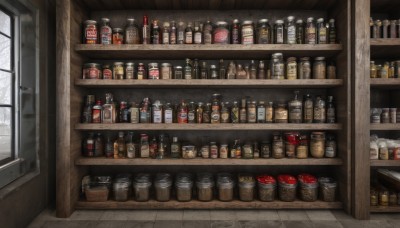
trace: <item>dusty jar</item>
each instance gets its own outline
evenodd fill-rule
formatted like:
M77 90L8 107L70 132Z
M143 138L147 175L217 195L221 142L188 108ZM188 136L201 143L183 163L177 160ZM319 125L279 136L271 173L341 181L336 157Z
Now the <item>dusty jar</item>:
M192 175L188 173L179 173L176 177L175 187L176 191L176 196L178 201L182 202L186 202L191 200L192 199L192 195L193 179Z
M149 200L150 192L150 188L152 184L150 176L150 174L142 173L140 173L135 176L133 186L135 200L141 202L147 201Z
M130 181L117 181L119 182L114 182L113 185L114 200L117 201L126 201L129 199L130 195L130 188L131 184Z
M213 200L213 193L214 181L213 177L211 173L202 173L198 175L196 183L197 189L198 200L201 201L209 201Z
M301 79L311 79L311 65L310 58L308 57L301 57L298 66L298 78Z
M170 174L166 173L158 173L156 176L154 183L156 196L156 200L161 202L165 202L170 200L171 194L172 178Z
M255 181L253 176L248 174L240 174L238 178L239 180L239 197L241 201L246 201L246 202L255 200L254 199L255 187Z
M102 77L102 72L101 65L97 63L85 63L83 67L83 73L82 78L85 79L101 79Z
M307 174L300 174L298 177L298 178L300 185L300 198L304 201L309 202L313 202L317 200L318 198L318 183L317 178L314 177L314 176Z
M290 175L279 175L278 178L278 184L279 188L278 195L279 193L279 198L281 201L290 202L294 201L296 198L296 192L297 182L296 178Z
M259 175L261 176L257 176L258 190L259 201L270 202L275 200L276 192L276 181L274 177L266 175Z
M318 180L320 187L320 197L323 201L330 202L334 202L336 197L337 182L333 179L329 177L320 177Z
M326 79L326 64L325 57L316 57L314 61L313 68L313 79Z
M313 132L311 133L310 150L311 156L315 158L323 158L325 153L325 133L323 132Z
M219 200L222 201L232 201L233 199L234 181L232 175L228 173L219 173L217 179L217 184Z

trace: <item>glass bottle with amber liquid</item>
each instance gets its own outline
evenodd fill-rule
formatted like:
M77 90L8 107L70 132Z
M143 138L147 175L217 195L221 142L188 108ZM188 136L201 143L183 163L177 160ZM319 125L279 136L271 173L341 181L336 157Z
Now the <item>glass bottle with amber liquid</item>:
M241 105L239 113L239 122L242 123L246 123L247 121L247 116L246 103L246 99L244 98L243 100L242 98Z
M211 103L207 103L205 107L204 105L203 116L203 123L210 123L211 121Z
M268 102L268 106L267 104L265 113L266 114L265 121L267 123L273 123L274 119L274 107L273 102Z
M204 108L204 104L203 102L199 102L196 109L196 122L199 123L203 123L203 118Z
M171 144L171 158L180 158L181 156L181 146L179 142L177 137L173 137L173 142Z
M123 132L119 132L117 140L114 143L114 157L115 159L122 158L126 158L126 146L124 137L124 133Z
M221 105L221 123L229 123L230 121L229 103L230 102L222 102Z
M310 94L307 94L304 98L304 106L303 119L304 123L312 123L314 118L313 116L314 108L314 103L312 98Z
M302 101L298 99L299 91L295 91L294 93L295 95L293 100L289 102L289 123L302 123L303 106Z
M158 144L158 149L156 157L157 159L161 159L165 158L168 154L168 149L167 136L164 134L160 134Z
M220 94L213 94L213 100L211 110L211 123L213 124L222 122L221 121L221 115L220 98Z

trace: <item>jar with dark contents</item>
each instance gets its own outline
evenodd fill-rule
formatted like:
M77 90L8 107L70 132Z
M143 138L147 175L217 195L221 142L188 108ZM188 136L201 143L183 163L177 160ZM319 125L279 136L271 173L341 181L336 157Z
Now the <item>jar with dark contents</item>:
M223 21L219 21L214 25L216 26L213 31L213 44L230 44L230 31L229 31L227 22Z
M109 64L105 64L103 65L102 66L102 78L105 79L113 79L113 72Z
M276 194L276 186L277 184L275 178L271 176L267 175L260 175L255 179L257 179L258 191L258 197L260 201L267 202L271 202L275 200Z
M253 176L249 174L239 174L238 178L239 192L239 198L241 201L245 201L247 202L252 201L254 200L255 188L255 180Z
M288 110L286 104L282 103L278 103L274 110L274 117L275 123L288 123Z
M200 173L197 177L196 183L198 200L201 201L209 201L213 200L213 195L214 179L212 174L210 173Z
M296 158L300 159L304 159L308 158L308 150L309 146L308 139L307 135L300 135L298 144L296 148Z
M325 133L323 132L313 132L311 133L310 150L311 156L315 158L323 158L325 154Z
M270 23L269 25L268 19L262 19L258 21L256 37L256 43L259 44L270 44L272 43L271 36L272 33Z
M313 64L313 79L326 79L326 64L325 57L316 57Z
M148 201L150 197L150 188L152 184L150 174L142 173L140 173L135 176L133 184L134 196L135 200L139 202L141 202Z
M309 202L313 202L317 200L318 198L318 182L317 178L309 174L301 174L297 176L300 184L300 198L304 201Z
M175 66L174 69L174 75L173 79L183 79L183 67L181 66Z
M274 53L273 55L272 53L271 68L271 79L285 79L285 65L283 59L283 54L281 53Z
M271 145L270 141L263 141L261 142L260 157L263 158L270 158L272 157L271 150Z
M138 66L137 72L137 76L136 79L140 80L147 79L147 74L145 66L143 63L139 63Z
M254 44L254 26L252 21L246 20L247 21L243 21L241 29L241 44Z
M280 175L278 176L278 180L279 192L278 190L279 198L280 200L286 202L291 202L295 200L296 199L296 195L297 181L295 177L290 175Z
M296 146L298 145L299 141L299 133L297 132L288 132L286 133L285 134L285 153L287 158L295 158L296 154Z
M301 79L311 79L311 65L310 58L308 57L301 57L298 66L298 78Z
M83 67L83 73L82 78L85 79L100 79L102 78L102 74L101 65L97 63L85 63Z
M97 22L94 20L86 20L84 23L84 32L83 43L86 44L97 44L98 42L98 35Z
M176 175L175 187L177 200L180 202L187 202L191 200L192 200L192 192L193 182L193 178L192 174L188 173L180 173Z
M234 190L235 182L234 184L233 176L229 173L218 173L217 178L218 197L220 201L225 201L223 202L232 201L233 199Z
M113 28L112 39L112 43L115 44L123 44L124 38L124 34L122 33L124 33L123 29L119 28Z
M296 43L299 44L303 44L305 43L304 39L305 35L305 30L303 20L299 19L296 22Z
M115 79L119 80L124 79L124 69L123 62L114 62L113 67L113 79Z
M272 157L276 159L284 158L285 156L285 147L283 138L281 133L275 133L273 134L272 151Z

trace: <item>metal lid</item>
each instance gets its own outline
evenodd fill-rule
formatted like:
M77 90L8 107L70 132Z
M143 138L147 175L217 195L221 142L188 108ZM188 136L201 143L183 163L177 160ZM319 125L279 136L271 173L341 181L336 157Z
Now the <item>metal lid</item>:
M134 66L134 63L132 62L128 62L124 64L127 66Z
M325 60L325 57L315 57L315 61L321 61Z
M125 63L121 62L114 62L113 66L114 64L114 66L117 65L123 65Z
M307 17L307 22L313 22L314 20L314 18L313 17L309 17L308 19Z
M270 21L267 19L261 19L257 22L260 23L267 23Z
M96 67L100 68L101 65L98 63L86 63L85 62L84 67Z
M234 19L233 22L234 23L239 23L239 20L238 19Z
M127 21L130 22L134 22L136 20L133 18L128 18Z
M243 25L246 25L253 24L253 21L249 20L245 20L247 21L243 21Z
M300 60L303 61L309 61L310 59L310 57L301 57Z
M102 22L110 22L110 19L108 18L102 18L102 20L101 18Z
M110 68L110 64L103 64L102 67L103 69Z
M216 65L210 65L210 69L216 69L217 68Z
M301 19L299 19L295 22L298 24L302 24L303 22L303 20Z
M113 30L112 28L113 32L123 32L123 29L121 28L113 28Z
M290 62L295 61L296 63L297 59L296 57L289 57L287 60L287 62Z
M217 21L216 24L218 26L226 26L229 24L227 22L223 21Z
M93 20L87 20L84 22L86 25L93 24L97 24L97 21Z
M294 20L294 16L288 16L287 19L289 21L293 21Z
M182 69L182 66L176 66L173 68L178 69Z
M276 22L274 23L279 24L283 24L284 23L283 20L276 20Z
M324 21L324 19L323 18L319 18L318 20L317 18L317 23L323 23Z
M162 63L161 66L164 67L170 67L172 65L169 63Z
M283 57L283 54L281 53L274 53L273 55L272 53L272 58L276 58Z
M158 67L158 63L148 63L148 66L151 67Z

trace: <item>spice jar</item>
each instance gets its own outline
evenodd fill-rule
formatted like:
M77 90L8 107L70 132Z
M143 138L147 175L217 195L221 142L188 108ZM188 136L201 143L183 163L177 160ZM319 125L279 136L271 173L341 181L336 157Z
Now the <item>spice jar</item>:
M183 79L183 70L182 66L175 66L174 69L174 77L172 78L177 79Z
M230 44L230 33L229 31L227 22L223 21L218 21L217 23L216 21L216 26L213 31L213 44Z
M123 30L124 29L118 28L113 28L112 31L113 31L112 36L112 43L115 44L123 44L124 37Z
M134 179L133 186L135 200L141 202L147 201L149 200L150 192L150 188L152 184L150 176L150 174L142 173L140 173L136 175Z
M336 157L337 149L337 144L334 136L332 135L328 135L326 136L325 151L325 157L329 158L333 158Z
M239 174L238 178L239 180L239 197L241 201L247 201L245 202L251 201L255 200L254 199L255 181L253 176L248 174Z
M161 66L161 79L171 79L172 77L172 68L170 63L162 63Z
M260 156L262 158L271 158L272 154L271 156L271 145L269 141L262 141L261 145Z
M288 123L288 110L286 104L282 103L281 103L277 105L274 110L275 123Z
M305 36L305 43L308 44L316 44L317 37L316 32L316 26L314 22L314 18L312 17L310 17L308 18L307 19L306 31Z
M294 16L289 16L287 17L286 32L286 43L289 44L296 44L296 27L294 19Z
M113 67L113 79L117 79L119 80L124 79L124 71L123 62L114 62Z
M82 78L85 79L100 79L102 78L102 74L101 65L97 63L85 63L83 67L83 73Z
M271 36L272 33L270 23L269 25L268 19L262 19L258 21L256 36L256 43L259 44L270 44L272 43Z
M211 173L200 173L197 177L196 183L197 189L198 200L201 201L211 201L213 198L213 192L214 182L213 177Z
M272 157L276 159L284 158L285 156L284 150L285 150L284 146L284 142L282 136L282 134L278 133L274 133L273 136L272 153Z
M170 200L171 193L172 179L171 175L167 173L158 173L154 181L155 190L156 196L156 200L161 202L165 202Z
M381 116L382 110L377 108L372 108L371 111L371 123L381 123ZM397 115L396 117L396 122L397 120Z
M246 20L248 21L243 21L241 29L241 44L254 44L254 26L252 21Z
M301 60L300 61L298 67L298 78L301 79L311 79L311 65L310 58L308 57L303 57L299 59Z
M290 175L279 175L278 178L278 184L279 188L278 195L279 193L279 198L281 201L290 202L294 201L296 198L296 193L297 181L295 177Z
M149 63L148 66L148 79L160 79L160 74L159 70L158 63Z
M84 23L85 28L84 29L84 36L83 43L86 44L97 44L98 42L98 37L97 22L93 20L86 20Z
M328 64L327 69L327 79L336 79L336 66L334 62L332 61Z
M334 202L335 200L337 187L337 183L333 178L327 177L320 177L318 180L320 187L320 197L323 201L328 202Z
M289 133L285 133L285 153L287 158L295 158L296 146L297 146L299 141L298 136L299 138L299 133L297 132L287 132Z
M388 190L384 190L384 189L380 191L379 194L379 205L382 206L389 206L389 192Z
M302 123L303 109L303 104L301 100L299 100L299 91L294 91L295 97L294 95L294 99L290 101L288 105L289 107L289 122L292 123Z
M370 61L370 78L377 78L377 69L374 61Z
M316 201L318 198L318 183L317 178L311 175L307 174L300 174L298 177L298 178L300 185L300 197L303 201L310 202Z
M177 173L175 185L176 193L177 200L181 202L186 202L191 200L192 199L192 195L193 179L192 175L188 173L179 173L178 175Z
M299 138L299 143L297 147L296 148L296 158L301 159L309 158L308 157L308 139L307 135L300 135Z
M310 148L311 156L315 158L323 158L325 153L325 133L323 132L312 132L311 135Z
M287 66L286 75L286 79L290 80L294 80L297 79L297 61L296 57L290 57L287 59L286 68Z
M134 63L132 62L129 62L125 63L125 79L134 79L134 75L135 73L134 68L135 70Z
M285 67L282 53L274 53L273 55L272 53L271 68L271 79L284 79L285 77Z
M314 118L314 123L325 123L326 121L326 105L325 100L323 100L321 96L317 96L316 100L315 100L313 116Z
M228 173L219 173L217 176L217 183L219 200L222 201L232 201L233 199L234 185L234 181L232 175Z
M192 159L196 157L197 153L197 151L196 146L192 145L184 145L186 146L182 146L182 158L187 159Z
M276 181L274 178L274 177L266 175L259 175L261 176L257 176L258 190L258 192L259 200L265 202L270 202L275 200L276 192Z
M325 57L316 57L313 64L313 79L326 79L326 64Z
M304 41L305 35L305 31L304 24L302 19L298 19L296 22L296 43L299 44L303 44L306 42Z

